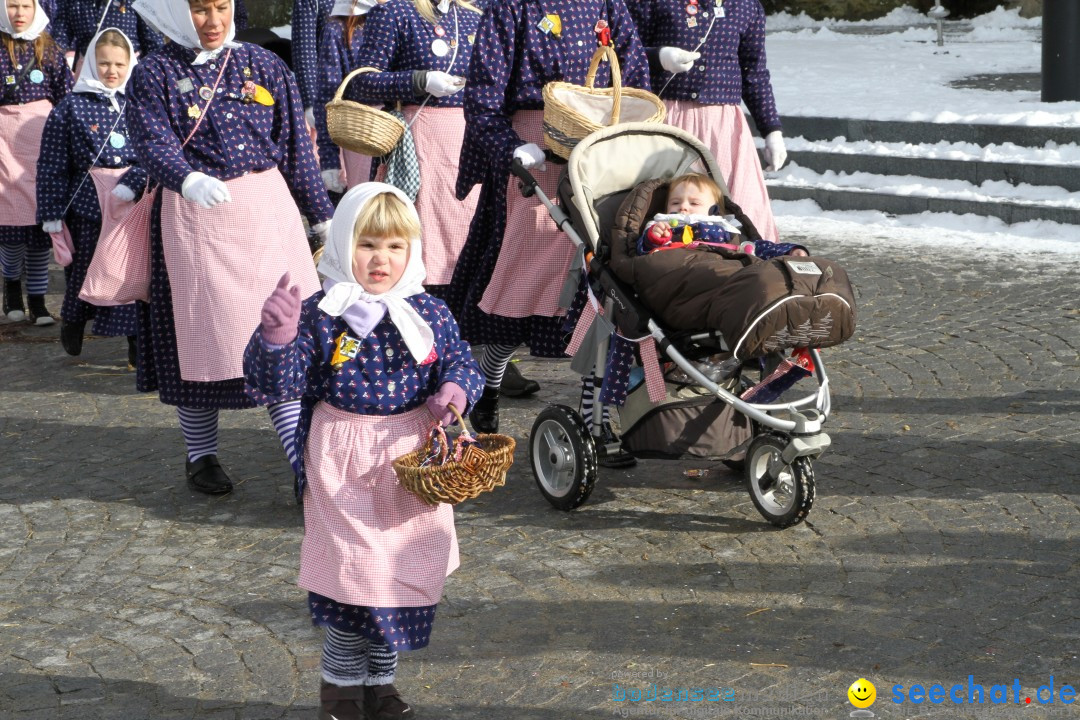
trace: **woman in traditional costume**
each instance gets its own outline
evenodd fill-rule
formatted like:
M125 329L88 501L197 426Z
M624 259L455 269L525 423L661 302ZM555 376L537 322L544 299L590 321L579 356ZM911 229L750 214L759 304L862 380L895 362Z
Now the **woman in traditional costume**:
M766 170L779 170L786 158L781 123L777 112L765 54L765 13L759 0L652 0L626 0L650 59L653 88L668 106L667 122L683 129L700 138L716 157L732 198L747 215L764 239L777 243L778 235L753 137L740 105L745 102L765 143Z
M187 449L187 478L192 488L205 493L228 493L233 485L217 459L218 410L266 405L291 463L297 468L293 438L300 407L297 400L245 395L242 362L244 347L259 321L262 303L286 270L306 297L319 288L301 217L302 212L316 233L324 233L333 210L319 175L297 87L284 61L257 45L234 42L232 0L137 0L135 10L172 41L140 62L132 77L129 95L132 138L141 164L163 189L155 201L151 221L151 282L149 303L139 305L138 389L157 392L163 403L177 406Z
M631 18L622 0L493 0L478 29L465 91L466 130L456 188L457 198L464 199L481 184L480 200L447 297L464 336L472 345L487 345L480 365L485 377L485 392L469 417L480 432L497 431L499 387L514 349L525 343L536 357L563 357L566 344L562 330L564 310L557 303L575 250L570 240L559 230L537 198L523 198L508 168L515 157L534 173L547 196L555 198L559 171L552 163L545 164L542 88L549 82L562 81L583 85L600 34L608 35L620 61L624 86L649 89L648 63ZM596 86L605 88L610 82L610 69L603 64L596 75Z

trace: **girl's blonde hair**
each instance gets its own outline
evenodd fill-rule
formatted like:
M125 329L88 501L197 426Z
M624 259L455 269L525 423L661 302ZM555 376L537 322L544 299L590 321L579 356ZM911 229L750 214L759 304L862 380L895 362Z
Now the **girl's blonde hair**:
M713 195L714 203L720 206L720 214L724 214L724 201L723 192L719 185L709 176L701 173L688 173L672 179L668 186L669 197L672 191L682 184L690 184L702 190L708 191Z
M426 20L433 25L438 24L438 19L435 13L434 3L430 0L413 0L414 5L419 14ZM454 0L458 6L482 15L482 11L471 2L467 0Z
M97 42L97 47L106 46L112 46L124 49L128 55L129 61L131 54L131 48L125 36L119 30L109 29L102 33Z
M360 237L379 238L404 238L408 240L420 236L421 229L415 214L402 200L392 193L383 192L370 199L358 215L353 231L354 244Z

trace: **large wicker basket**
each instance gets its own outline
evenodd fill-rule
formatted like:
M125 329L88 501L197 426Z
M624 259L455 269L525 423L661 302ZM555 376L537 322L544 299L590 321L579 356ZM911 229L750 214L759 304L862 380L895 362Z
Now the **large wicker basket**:
M516 443L512 437L499 434L480 434L473 436L469 434L464 419L452 404L451 409L458 419L462 432L454 442L455 448L467 438L474 438L481 452L476 452L473 447L466 448L460 461L447 460L448 443L442 433L443 464L421 465L432 452L432 443L430 439L424 446L395 460L392 464L402 486L432 506L441 503L455 504L505 484L507 472L513 463L513 455Z
M578 142L591 133L601 128L623 122L647 122L662 123L666 116L666 109L659 97L648 91L622 87L621 70L616 53L610 45L599 46L592 58L584 86L559 81L547 83L543 88L544 112L544 132L548 147L566 160ZM612 88L594 88L595 78L599 63L604 56L610 61Z
M347 85L356 75L368 72L379 72L378 68L362 67L349 73L339 86L332 100L326 104L328 132L334 143L346 149L363 155L375 157L387 155L401 139L405 126L399 119L380 109L361 103L343 99L343 94Z

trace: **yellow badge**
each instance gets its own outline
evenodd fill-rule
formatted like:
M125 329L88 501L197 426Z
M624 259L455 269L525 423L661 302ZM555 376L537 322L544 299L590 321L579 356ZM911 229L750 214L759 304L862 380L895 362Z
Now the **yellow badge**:
M361 343L359 339L354 338L343 332L337 339L336 347L331 359L331 364L335 370L339 370L347 360L355 358L359 351Z
M556 14L548 14L542 19L538 25L539 29L543 32L552 34L557 38L561 38L562 30L562 25L560 16Z
M260 85L256 85L253 99L255 102L265 106L273 106L275 103L274 98L268 90Z
M250 68L251 67L244 67L242 71L243 75L246 77L250 78L252 76L252 72Z
M201 115L201 110L197 105L193 105L188 107L187 113L189 117L194 118L199 118Z

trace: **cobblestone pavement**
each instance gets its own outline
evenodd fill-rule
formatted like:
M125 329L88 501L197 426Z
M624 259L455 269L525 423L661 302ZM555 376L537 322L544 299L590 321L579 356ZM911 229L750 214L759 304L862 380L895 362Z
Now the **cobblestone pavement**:
M892 253L882 244L845 247L812 237L821 254L843 259L857 285L860 315L856 339L824 353L834 385L831 450L816 463L818 500L806 524L780 532L762 522L738 477L718 463L647 461L631 471L603 470L594 496L575 513L556 512L537 493L525 454L527 432L545 400L574 404L575 380L565 363L522 360L523 371L543 383L542 400L505 401L504 425L522 442L507 486L458 509L463 567L449 579L431 647L402 657L398 685L422 718L563 719L614 717L849 717L846 688L863 675L877 686L876 717L1008 718L1077 717L1076 706L1023 704L1043 684L1080 686L1080 572L1078 568L1080 445L1080 272L1071 258ZM263 411L224 413L221 457L239 483L235 493L216 500L192 493L184 486L182 444L174 412L134 390L122 339L92 339L79 359L63 355L56 328L0 327L0 719L194 718L314 718L320 636L309 624L295 579L302 528L286 463ZM987 692L985 705L893 704L893 685L965 684L970 674ZM733 687L735 702L615 702L612 687L647 688L654 681L662 687ZM1020 705L990 705L991 684L1009 684L1018 678ZM705 479L686 478L683 469L708 467Z

